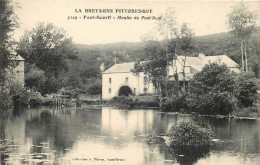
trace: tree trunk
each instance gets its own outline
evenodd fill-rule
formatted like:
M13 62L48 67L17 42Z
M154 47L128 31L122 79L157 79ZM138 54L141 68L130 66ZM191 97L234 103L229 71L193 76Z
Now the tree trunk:
M139 74L138 76L138 94L134 94L136 95L140 95L140 91L139 78Z
M247 45L245 40L244 43L244 48L245 62L245 73L248 73L248 69L247 56Z
M160 100L158 100L160 111L162 108L162 93L161 86L160 82L157 82L158 91L157 89L158 95L158 99Z
M1 116L0 114L1 118L0 131L1 136L0 134L0 139L5 139L5 127L4 118L6 109L5 104L5 100L6 102L4 94L6 93L2 92L6 89L4 89L5 87L5 81L4 70L5 70L3 65L2 63L0 70L0 83L1 87L0 100L1 98L0 102L1 110L0 109ZM0 164L4 164L4 154L2 151L0 157L1 161Z
M166 72L167 72L166 75L166 86L165 84L166 92L165 90L166 94L166 97L169 97L168 92L168 88L169 74L169 69L168 65L169 67L168 56L167 54L167 59Z
M244 54L243 45L243 41L241 41L241 47L242 59L242 63L241 61L242 65L242 72L243 74L245 70L244 69Z
M183 86L185 93L186 91L186 87L185 83L186 81L185 76L185 72L186 58L186 54L185 56L183 68Z

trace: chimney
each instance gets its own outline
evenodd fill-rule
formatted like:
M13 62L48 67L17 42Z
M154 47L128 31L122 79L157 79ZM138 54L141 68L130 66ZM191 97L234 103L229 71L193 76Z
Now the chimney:
M202 59L205 58L205 54L203 53L199 53L198 57Z

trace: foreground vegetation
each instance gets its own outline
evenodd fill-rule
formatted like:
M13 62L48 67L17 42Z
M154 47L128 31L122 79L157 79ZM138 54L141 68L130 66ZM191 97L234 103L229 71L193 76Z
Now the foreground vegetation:
M157 136L154 132L150 133L145 137L144 142L149 145L151 151L157 146L165 151L169 157L174 160L175 159L181 164L193 164L199 159L203 157L207 157L209 154L212 145L213 145L212 141L213 137L213 131L209 128L205 128L201 127L194 123L185 121L182 121L171 127L166 137ZM169 139L169 142L166 142L166 139Z
M181 122L172 127L169 132L168 135L170 138L170 146L173 147L188 146L190 147L207 146L211 145L211 141L213 138L213 133L211 129L209 128L203 128L191 122Z

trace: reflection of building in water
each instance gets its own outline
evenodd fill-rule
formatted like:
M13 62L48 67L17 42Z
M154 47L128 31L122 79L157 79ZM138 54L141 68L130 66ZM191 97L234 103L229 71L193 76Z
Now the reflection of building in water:
M103 108L102 111L102 127L103 129L111 132L112 133L119 134L117 133L126 134L133 134L131 135L143 133L149 129L150 128L152 128L153 116L153 111L148 111L150 110L144 111L130 111L116 110L108 108Z
M107 107L103 107L102 110L102 128L103 130L108 131L113 134L124 134L137 135L146 134L153 131L160 134L166 134L171 127L172 126L178 122L176 121L190 120L190 116L185 116L174 114L171 115L163 113L158 112L153 110L141 110L143 111L137 110L126 111L122 110L116 110L113 108Z

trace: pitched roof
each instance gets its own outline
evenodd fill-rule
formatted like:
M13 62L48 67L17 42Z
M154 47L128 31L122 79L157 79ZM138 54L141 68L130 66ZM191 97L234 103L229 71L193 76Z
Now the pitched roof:
M202 70L203 67L207 64L215 62L219 63L223 63L227 65L227 67L232 68L238 68L238 64L232 60L232 59L225 55L216 55L218 56L214 56L196 57L186 57L186 59L185 66L189 66L193 68L198 71ZM179 63L183 65L184 62L183 61L185 58L185 56L178 56L177 59Z
M134 69L134 66L135 62L128 62L130 63L126 63L116 64L111 67L102 73L122 73L131 72L131 69Z
M185 66L190 67L196 71L197 72L201 71L203 67L207 64L215 62L219 63L223 63L227 65L227 67L232 68L238 68L238 64L228 57L229 56L223 55L218 55L216 56L195 57L192 57L186 56L186 59ZM127 73L132 71L130 70L135 68L134 67L135 62L128 62L130 63L126 63L116 64L111 67L102 73ZM179 56L178 54L177 59L177 61L181 64L183 65L183 63L185 56ZM145 62L144 60L143 62Z
M16 56L12 56L10 60L15 61L22 61L26 60L19 55L14 55Z

